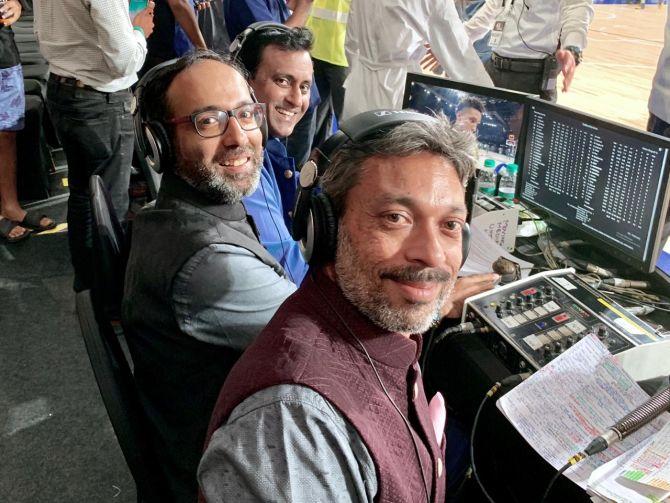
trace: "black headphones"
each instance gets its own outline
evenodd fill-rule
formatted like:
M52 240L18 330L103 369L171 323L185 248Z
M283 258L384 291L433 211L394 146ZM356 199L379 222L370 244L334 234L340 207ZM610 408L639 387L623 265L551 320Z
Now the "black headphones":
M158 173L162 173L164 165L170 163L172 159L172 149L170 135L162 122L155 120L149 120L146 113L146 109L143 105L143 98L144 90L147 86L162 70L175 64L180 58L176 58L159 64L149 70L142 77L135 88L132 109L135 136L140 155L151 168ZM265 119L260 127L262 135L262 146L265 147L268 137L267 120ZM258 102L252 90L249 86L249 92L253 101Z
M338 149L350 142L359 142L381 132L406 122L429 122L437 120L427 115L407 110L373 110L356 115L340 124L340 130L323 143L321 147L313 149L310 158L300 170L300 190L295 202L291 232L294 239L299 242L304 258L310 265L321 264L333 259L337 243L338 217L330 197L324 192L317 193L315 189L319 180L329 168L332 159ZM462 230L462 265L465 261L469 252L470 236L469 224L465 223Z
M143 105L143 94L146 86L160 71L173 65L179 59L174 59L160 63L148 70L142 77L135 88L132 108L135 137L140 154L149 167L158 173L162 173L164 164L169 163L171 159L172 150L170 137L164 125L160 121L149 120L146 114L146 109Z
M265 34L274 34L291 33L291 28L283 24L270 21L260 21L251 24L236 36L229 46L229 51L232 58L241 63L239 56L243 49L245 42L251 37L259 36Z

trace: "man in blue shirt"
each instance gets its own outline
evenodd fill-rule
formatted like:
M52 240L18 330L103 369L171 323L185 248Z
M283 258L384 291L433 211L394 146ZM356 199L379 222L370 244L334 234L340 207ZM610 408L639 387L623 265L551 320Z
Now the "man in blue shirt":
M257 22L266 21L280 23L292 28L304 26L312 8L313 0L224 0L224 15L229 35L232 40L250 25ZM286 140L285 144L289 155L295 159L298 167L307 161L311 149L316 127L316 108L320 101L316 85L311 89L310 106L304 116L295 127L295 131Z
M268 251L280 262L296 285L300 284L307 271L307 266L300 252L298 244L291 237L289 231L292 223L290 215L297 191L297 174L295 160L287 154L286 140L309 107L313 70L310 54L313 38L311 32L305 28L289 28L278 24L250 33L235 57L249 72L249 82L258 101L267 104L267 121L269 135L265 149L264 162L259 187L252 195L245 198L244 203L248 213L253 217L260 234L261 241Z
M261 21L273 21L291 27L303 27L309 15L313 0L295 0L292 13L284 0L223 0L226 25L231 41L241 32L253 23Z

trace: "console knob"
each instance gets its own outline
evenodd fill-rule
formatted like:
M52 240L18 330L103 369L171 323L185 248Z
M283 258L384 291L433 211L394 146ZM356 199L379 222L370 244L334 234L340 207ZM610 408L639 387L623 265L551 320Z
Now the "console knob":
M607 327L600 325L597 330L597 334L596 334L599 339L602 340L606 338L608 334Z
M566 339L565 343L566 347L571 347L574 342L574 340L572 336L568 336Z
M498 304L495 309L495 312L498 318L502 318L502 314L503 310L501 305L499 304Z
M554 344L554 351L558 354L560 354L563 350L563 346L560 341L555 341Z
M512 309L513 305L512 301L510 300L506 300L505 303L505 308L509 310Z

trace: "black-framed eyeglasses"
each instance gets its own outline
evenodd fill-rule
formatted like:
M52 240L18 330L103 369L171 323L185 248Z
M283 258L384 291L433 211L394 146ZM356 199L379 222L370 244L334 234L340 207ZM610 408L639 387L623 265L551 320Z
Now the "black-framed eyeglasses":
M266 104L262 103L246 104L231 110L208 110L181 117L168 120L169 124L177 124L191 122L199 135L205 138L210 138L219 136L224 134L227 128L230 118L234 117L242 129L246 131L254 130L261 127L265 119Z

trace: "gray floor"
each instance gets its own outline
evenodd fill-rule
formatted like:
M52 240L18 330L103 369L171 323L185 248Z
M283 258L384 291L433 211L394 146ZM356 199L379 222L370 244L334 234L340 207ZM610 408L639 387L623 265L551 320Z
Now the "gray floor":
M0 501L15 502L135 502L134 484L127 468L100 397L80 334L74 309L74 296L71 289L72 275L65 232L48 235L36 235L21 243L0 245ZM61 202L44 210L60 222L64 222L65 204Z

